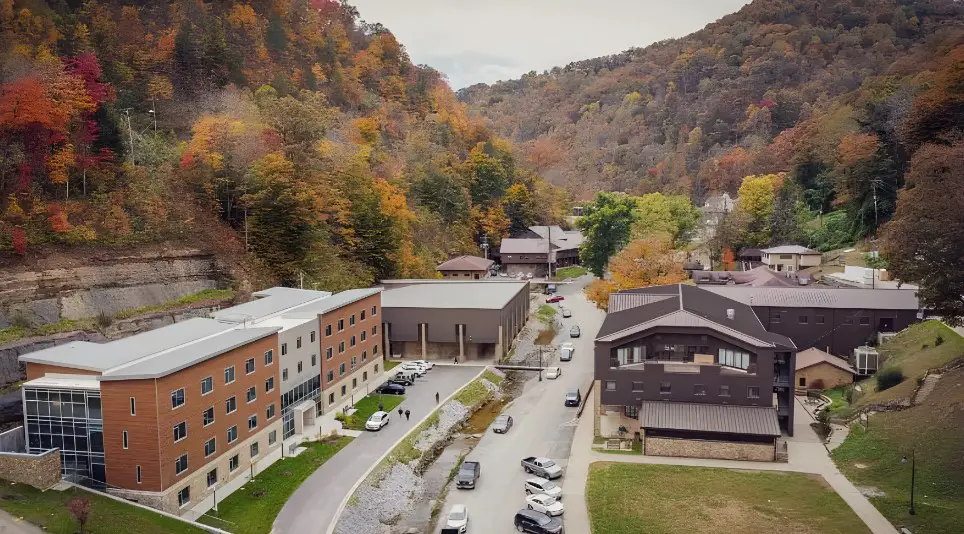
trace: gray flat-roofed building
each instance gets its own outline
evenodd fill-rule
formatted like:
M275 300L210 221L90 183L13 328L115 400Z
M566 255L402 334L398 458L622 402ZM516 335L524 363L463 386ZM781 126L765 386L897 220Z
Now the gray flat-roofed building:
M525 324L529 309L529 282L494 280L464 281L445 280L382 280L383 331L386 350L390 357L407 357L466 360L500 358Z
M323 314L377 294L384 290L379 287L372 288L363 288L346 290L319 300L308 303L289 310L293 313L306 313Z
M220 321L236 323L260 319L292 309L309 303L322 300L332 296L331 292L298 289L279 286L253 293L254 300L212 313L211 317Z

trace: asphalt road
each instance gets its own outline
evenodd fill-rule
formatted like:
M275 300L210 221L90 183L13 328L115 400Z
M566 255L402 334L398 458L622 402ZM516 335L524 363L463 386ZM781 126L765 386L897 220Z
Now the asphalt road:
M480 367L470 365L438 366L430 371L413 386L407 387L406 398L400 407L412 411L411 421L399 420L397 412L393 412L389 424L378 432L365 432L315 471L292 495L274 522L272 533L297 534L324 533L335 517L336 512L354 485L398 440L412 429L427 415L436 408L435 393L444 399L462 387L480 372Z
M566 299L561 303L572 311L572 318L562 319L563 328L555 342L573 342L576 348L573 360L569 362L555 362L551 365L562 367L562 374L558 379L538 381L535 377L528 381L523 392L504 412L514 417L514 426L507 434L501 435L488 431L466 459L481 462L481 476L474 490L461 490L450 488L440 520L439 528L443 525L450 506L457 503L466 504L470 516L469 532L501 534L514 531L513 520L516 512L525 506L524 481L531 476L525 474L520 465L521 458L532 455L550 457L565 469L568 459L576 426L576 408L564 407L564 394L569 387L580 387L585 397L585 387L593 377L593 341L605 315L583 297L582 289L590 281L586 276L576 282L559 286L559 293ZM582 330L580 338L570 340L568 330L572 324L578 324ZM564 486L566 478L565 474L556 483Z

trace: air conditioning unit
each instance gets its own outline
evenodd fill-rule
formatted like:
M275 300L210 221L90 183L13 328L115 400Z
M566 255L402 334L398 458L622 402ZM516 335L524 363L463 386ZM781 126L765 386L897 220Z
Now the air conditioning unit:
M868 346L862 346L854 349L854 354L855 368L858 375L869 375L873 374L878 370L879 364L879 354L875 348Z

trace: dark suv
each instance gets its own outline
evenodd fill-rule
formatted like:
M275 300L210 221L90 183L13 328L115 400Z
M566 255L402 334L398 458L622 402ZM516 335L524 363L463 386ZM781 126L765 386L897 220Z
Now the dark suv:
M552 518L545 514L534 510L522 509L515 515L514 525L519 532L525 532L537 534L563 534L563 525L559 519Z
M404 386L395 383L387 382L377 387L375 390L376 393L385 394L400 395L404 395L406 390Z

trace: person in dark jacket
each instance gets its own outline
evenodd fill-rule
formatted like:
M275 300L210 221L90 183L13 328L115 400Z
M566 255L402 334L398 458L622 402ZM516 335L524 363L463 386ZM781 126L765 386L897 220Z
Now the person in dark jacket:
M407 421L410 419L410 410L406 409L404 413Z

